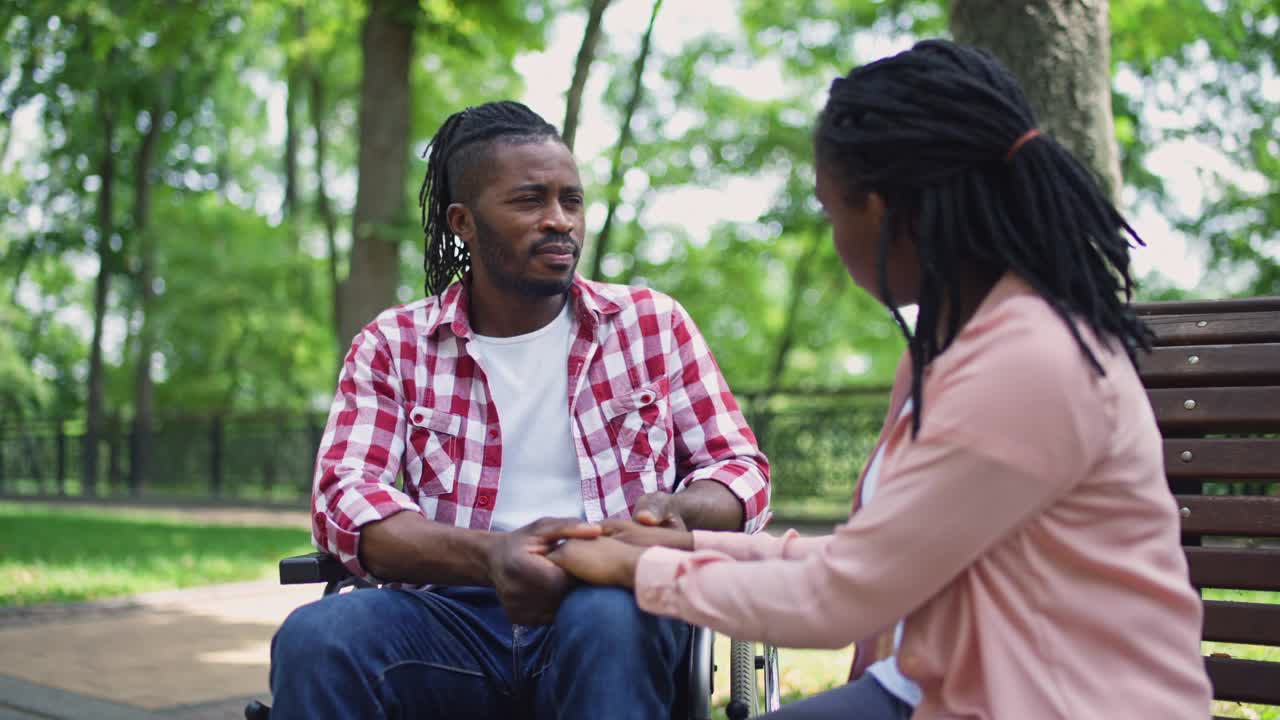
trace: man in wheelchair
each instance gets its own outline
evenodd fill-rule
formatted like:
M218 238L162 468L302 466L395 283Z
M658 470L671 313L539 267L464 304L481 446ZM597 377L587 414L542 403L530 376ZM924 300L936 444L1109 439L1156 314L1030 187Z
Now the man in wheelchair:
M675 301L655 291L589 282L574 273L584 241L585 196L573 157L553 127L519 103L497 101L450 116L432 139L422 192L427 298L380 313L354 340L346 356L318 457L313 496L313 542L359 577L385 585L381 590L329 595L292 613L272 641L272 720L412 716L448 718L590 718L656 718L669 717L690 632L685 623L642 613L628 590L578 585L545 556L561 541L641 524L755 532L768 520L769 467L695 324Z

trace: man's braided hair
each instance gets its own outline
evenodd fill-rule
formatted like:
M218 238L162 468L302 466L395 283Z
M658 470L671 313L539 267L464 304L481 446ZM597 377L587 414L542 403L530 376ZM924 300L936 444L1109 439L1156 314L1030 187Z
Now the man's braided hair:
M987 52L936 39L917 43L911 50L859 67L833 83L814 135L818 162L843 180L850 197L876 191L887 204L878 253L880 294L907 338L912 365L913 433L918 433L923 408L921 382L923 368L950 345L959 330L959 313L944 312L961 304L960 275L969 274L988 284L1010 270L1022 278L1063 318L1082 352L1100 375L1105 371L1080 334L1078 323L1085 323L1106 345L1118 340L1133 361L1138 349L1151 349L1151 332L1128 307L1134 285L1130 272L1129 243L1143 244L1086 168L1053 138L1036 132L1037 120L1025 95L1011 74ZM912 333L889 293L886 259L890 245L905 233L916 243L920 274L919 313Z
M469 201L479 189L478 171L489 159L495 142L515 144L561 139L556 128L523 104L510 101L499 101L468 108L452 115L442 124L426 149L427 168L419 195L425 241L425 291L427 295L439 294L469 270L471 261L469 251L450 229L447 214L451 203Z

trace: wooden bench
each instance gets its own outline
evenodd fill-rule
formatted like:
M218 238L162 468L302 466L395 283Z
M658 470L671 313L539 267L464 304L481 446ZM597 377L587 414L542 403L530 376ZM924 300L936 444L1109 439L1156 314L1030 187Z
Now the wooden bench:
M1147 303L1134 306L1156 334L1154 353L1139 360L1140 372L1163 436L1166 473L1180 510L1191 579L1195 587L1272 592L1280 591L1280 297L1237 300ZM1267 647L1258 652L1271 660L1243 659L1227 653L1210 653L1205 659L1216 699L1280 706L1280 594L1239 600L1206 599L1203 640Z

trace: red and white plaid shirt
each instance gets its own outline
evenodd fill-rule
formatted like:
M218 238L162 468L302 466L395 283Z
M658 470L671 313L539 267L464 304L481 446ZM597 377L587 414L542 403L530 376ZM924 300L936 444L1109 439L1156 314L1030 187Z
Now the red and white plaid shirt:
M464 528L489 529L500 486L503 433L483 371L468 349L473 333L467 317L467 292L456 282L442 294L384 311L356 337L346 357L318 455L313 490L313 540L318 548L340 558L353 573L369 577L356 558L360 528L404 510L419 512L431 520ZM577 322L567 364L570 410L587 518L629 517L638 497L658 490L673 492L696 480L720 481L744 502L746 533L761 529L769 517L769 468L702 336L681 306L672 299L652 290L596 283L576 276L570 291Z

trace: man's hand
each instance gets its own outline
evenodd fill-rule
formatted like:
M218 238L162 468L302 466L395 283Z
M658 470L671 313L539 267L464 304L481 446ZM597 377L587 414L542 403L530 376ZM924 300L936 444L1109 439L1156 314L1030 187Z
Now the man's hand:
M560 541L572 538L595 538L601 534L602 528L571 518L542 518L524 527L505 534L493 544L488 553L489 577L512 623L527 625L542 625L552 622L561 601L574 584L568 574L546 557Z
M622 587L634 589L637 562L644 549L606 536L591 540L568 540L549 555L549 559L569 573L587 583Z
M632 512L633 520L644 525L681 530L699 529L708 530L742 530L744 518L744 504L724 483L706 479L693 481L677 493L657 492L646 494L637 499Z
M680 512L679 504L674 494L660 491L646 494L637 499L633 513L633 518L636 522L646 526L666 528L682 531L687 530L686 524Z
M693 550L693 534L687 530L647 525L630 520L618 519L606 519L601 524L604 535L638 547L645 548L655 546L660 546L689 551Z

